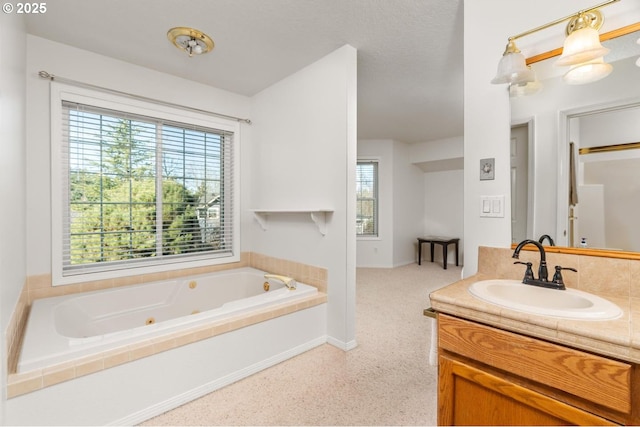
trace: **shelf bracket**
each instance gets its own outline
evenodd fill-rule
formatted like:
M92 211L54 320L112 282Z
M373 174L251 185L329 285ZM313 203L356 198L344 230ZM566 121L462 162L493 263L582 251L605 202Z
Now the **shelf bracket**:
M267 215L266 213L258 212L254 212L254 217L263 230L266 231L268 227L267 226Z
M254 217L260 226L265 232L268 228L268 216L274 214L308 214L318 229L318 230L324 237L327 233L327 215L332 213L333 210L316 209L312 210L253 210Z
M318 211L316 212L310 212L311 219L315 223L318 228L319 232L324 236L327 234L326 217L327 212L323 211Z

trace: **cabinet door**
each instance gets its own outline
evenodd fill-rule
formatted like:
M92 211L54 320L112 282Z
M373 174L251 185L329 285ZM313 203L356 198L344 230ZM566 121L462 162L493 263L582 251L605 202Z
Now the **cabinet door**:
M596 416L505 380L471 366L440 355L439 362L438 425L611 425L616 425L608 420Z

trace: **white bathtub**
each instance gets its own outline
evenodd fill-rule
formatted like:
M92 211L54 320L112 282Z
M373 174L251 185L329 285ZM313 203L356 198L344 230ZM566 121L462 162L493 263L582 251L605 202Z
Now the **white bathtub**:
M269 280L269 291L264 290L265 272L247 267L204 275L131 286L36 300L32 303L17 368L18 372L30 371L142 340L228 318L241 314L317 294L317 288L298 282L296 290L290 290L277 280Z

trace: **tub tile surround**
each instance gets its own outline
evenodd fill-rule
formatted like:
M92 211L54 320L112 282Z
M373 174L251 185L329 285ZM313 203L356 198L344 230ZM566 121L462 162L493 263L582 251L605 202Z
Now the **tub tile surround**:
M234 330L328 302L327 301L327 284L328 274L326 269L255 253L243 252L239 262L228 264L136 276L71 285L52 287L50 275L32 276L28 278L10 322L7 332L8 363L7 396L11 398L79 377L103 370ZM292 277L298 281L316 287L320 293L304 299L280 304L274 307L236 316L230 320L218 321L131 344L107 351L79 358L75 360L28 372L16 373L19 351L30 304L36 299L144 283L148 282L208 273L244 267L251 267L272 273Z
M565 271L563 275L566 286L599 295L617 304L623 311L623 315L617 319L605 321L571 320L522 313L481 301L468 293L468 286L476 281L490 279L523 279L524 265L514 265L511 257L513 250L509 248L479 247L478 273L439 290L430 295L432 307L438 311L459 316L508 330L635 363L640 363L640 261L567 254L547 253L547 262L551 273L555 265L577 268L578 272ZM539 251L521 251L519 260L532 262L536 271L539 259Z
M26 326L26 321L28 316L29 304L28 298L27 285L25 284L22 290L14 311L9 321L6 331L6 346L8 358L7 363L8 372L11 373L16 371L18 360L18 356L24 329Z

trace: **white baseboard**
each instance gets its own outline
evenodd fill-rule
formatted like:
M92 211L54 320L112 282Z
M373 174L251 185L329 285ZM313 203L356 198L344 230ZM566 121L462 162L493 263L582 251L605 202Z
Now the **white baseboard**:
M237 371L166 400L113 422L107 425L135 425L201 397L205 395L277 364L321 345L328 341L327 337L323 336L310 341L292 349L286 351Z
M327 343L332 345L342 350L347 351L357 347L357 342L354 340L347 342L343 342L345 341L338 340L328 335L327 339Z
M393 268L396 268L405 266L411 264L416 264L417 262L416 260L412 259L410 260L408 260L400 261L396 263L394 263Z

